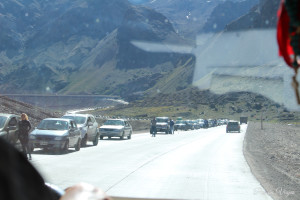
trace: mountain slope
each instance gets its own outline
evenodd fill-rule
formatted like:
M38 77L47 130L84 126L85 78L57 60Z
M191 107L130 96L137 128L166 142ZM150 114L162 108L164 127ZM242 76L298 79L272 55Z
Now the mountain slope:
M277 11L279 7L280 1L281 0L262 0L257 6L253 7L249 13L234 21L227 26L226 30L228 31L243 30L263 28L275 28L277 23Z
M247 13L247 12L253 5L257 4L258 0L216 0L212 1L202 0L156 0L152 1L147 1L144 5L152 8L163 14L171 21L175 28L178 33L183 36L194 40L196 36L204 31L205 32L216 32L222 30L226 24L239 17Z
M32 127L34 127L38 125L38 124L42 119L54 117L59 117L63 114L61 113L54 112L47 110L43 109L29 104L11 99L7 97L3 96L0 95L0 107L1 113L9 113L19 115L21 115L21 113L26 113L29 117L30 122L32 123Z
M1 42L3 50L0 54L0 65L2 69L0 75L0 91L4 93L55 93L78 94L107 94L128 95L135 92L145 91L151 88L160 79L171 73L180 63L184 63L190 56L169 52L164 53L150 52L142 48L137 47L133 42L137 41L148 42L161 45L174 43L186 45L188 43L179 37L174 30L172 24L162 15L149 8L134 6L123 0L108 0L98 1L94 0L60 1L55 1L50 5L47 1L35 0L5 1L1 15L6 17L18 16L18 20L8 23L7 30L2 32L3 36ZM21 17L15 13L32 8L36 9L32 13L28 14L23 22ZM20 23L24 23L24 27L32 27L20 30L16 28ZM130 85L137 86L125 90ZM11 32L17 34L20 38L15 37ZM10 36L14 40L7 40ZM6 41L9 45L5 46Z
M238 2L226 1L217 5L212 12L210 16L207 20L205 24L202 29L202 31L207 32L218 32L223 30L227 24L228 24L242 16L246 14L253 6L257 4L257 1L251 0L249 1L244 1Z

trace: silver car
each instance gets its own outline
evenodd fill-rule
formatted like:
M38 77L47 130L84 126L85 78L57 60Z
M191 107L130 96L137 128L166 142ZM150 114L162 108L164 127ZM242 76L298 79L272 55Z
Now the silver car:
M20 119L19 115L9 114L0 113L0 136L15 145L18 139L18 122Z
M74 147L76 151L79 151L81 146L81 137L80 132L75 121L71 119L55 118L48 118L41 121L35 130L31 132L29 137L32 151L36 148L51 149L58 149L65 152L67 151L69 147Z
M101 141L106 135L108 138L115 137L120 137L120 139L124 139L124 137L127 137L127 139L131 139L132 132L132 128L130 124L126 120L122 119L108 119L100 128L100 137Z
M98 144L99 136L98 128L98 124L93 115L89 114L67 114L62 117L62 118L73 119L77 124L77 125L81 132L81 136L82 140L81 146L85 146L87 145L87 141L92 141L94 146L95 146Z

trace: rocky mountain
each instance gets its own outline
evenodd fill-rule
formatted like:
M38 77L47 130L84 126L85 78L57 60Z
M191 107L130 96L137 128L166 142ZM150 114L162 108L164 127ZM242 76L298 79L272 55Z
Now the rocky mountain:
M150 7L163 14L170 20L174 27L177 33L187 38L194 39L197 33L200 32L204 24L211 14L213 10L221 1L221 0L208 1L204 0L172 0L171 2L168 0L154 0L156 1L151 1L144 4L145 6Z
M277 12L279 7L280 1L281 0L260 0L260 3L256 6L252 8L250 12L240 18L239 18L235 20L226 27L227 32L228 31L243 30L256 29L261 28L259 29L271 28L275 28L277 23Z
M227 24L228 24L249 12L252 7L256 5L257 5L258 2L254 0L250 0L252 1L244 1L238 2L226 1L217 5L212 12L210 16L207 20L205 24L202 29L203 32L218 32L223 30Z
M149 8L131 5L128 1L120 0L104 0L100 1L92 0L61 1L23 0L10 1L6 0L0 3L0 19L1 23L0 48L0 92L5 93L41 93L74 94L108 94L127 95L137 92L144 92L153 87L159 80L164 79L172 74L176 68L184 64L193 70L193 64L190 59L192 56L169 52L163 53L149 52L134 45L135 40L162 45L175 43L179 44L189 44L177 35L172 25L165 16Z
M247 13L253 5L257 4L258 0L212 0L214 1L206 0L155 0L153 1L147 1L144 5L152 8L165 15L172 23L179 34L190 39L194 39L199 33L212 31L215 32L222 30L226 24Z
M161 93L156 96L137 101L130 102L129 104L116 106L108 109L99 109L90 112L96 115L123 116L134 118L146 118L150 119L156 116L166 116L176 118L180 116L186 119L213 118L228 118L238 120L242 116L247 116L249 121L261 120L262 116L265 120L278 121L298 120L300 116L300 112L290 112L283 106L275 102L270 99L256 93L246 92L229 92L225 94L218 95L207 90L199 90L196 88L189 88L173 93L165 94Z
M230 13L230 7L238 9L240 4L243 9L250 6L249 0L242 2L237 0L232 3L225 1L172 0L172 4L166 0L160 0L144 2L136 2L133 6L129 1L121 0L78 0L74 1L66 0L45 1L41 0L5 0L0 3L0 20L1 24L0 41L0 92L4 93L75 94L95 94L118 95L128 99L138 95L175 92L187 88L193 83L198 86L207 84L209 73L216 83L218 77L223 79L228 76L219 76L223 71L219 68L226 66L234 66L231 70L224 70L229 74L240 70L232 69L240 65L244 66L250 64L239 61L252 60L251 66L261 65L273 59L265 59L261 51L244 48L242 52L240 46L237 42L223 45L219 40L230 41L222 34L214 37L207 43L203 43L198 46L192 46L193 42L180 37L179 24L182 30L200 31L206 22L208 27L215 23L226 24L218 9L223 8L225 14ZM274 24L274 16L269 13L269 9L273 9L277 6L269 0L265 0L255 7L248 13L226 26L227 30L241 29L245 26L252 27ZM242 37L235 35L232 39L236 41L243 41L247 34ZM245 49L249 58L244 58L241 54ZM190 51L180 51L189 45ZM215 84L219 92L223 86ZM245 76L235 73L234 77ZM236 15L232 13L227 20ZM251 19L252 14L257 17ZM227 56L232 58L228 62ZM237 15L242 15L245 10ZM217 69L220 74L215 74ZM232 79L228 79L229 85ZM256 75L261 72L251 74Z

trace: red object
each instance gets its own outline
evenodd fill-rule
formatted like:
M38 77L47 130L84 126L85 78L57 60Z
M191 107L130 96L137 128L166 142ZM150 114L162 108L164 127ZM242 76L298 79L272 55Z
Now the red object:
M287 65L293 68L293 60L290 55L294 55L294 52L291 45L290 46L289 27L290 19L288 15L287 11L284 4L284 0L282 0L281 3L280 7L278 11L278 15L277 34L277 39L279 47L279 55L283 57Z

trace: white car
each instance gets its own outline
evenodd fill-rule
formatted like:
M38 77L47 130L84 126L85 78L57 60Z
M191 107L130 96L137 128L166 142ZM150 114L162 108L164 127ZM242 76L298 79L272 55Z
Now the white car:
M127 137L127 139L131 139L132 132L132 128L130 124L126 120L122 119L108 119L100 128L100 140L102 140L106 135L108 138L115 137L120 137L120 139L124 139L124 137Z
M87 142L88 141L92 141L94 146L95 146L98 144L99 136L98 128L98 124L93 115L89 114L67 114L62 117L62 118L73 119L77 124L77 125L81 132L82 143L81 144L82 146L86 146Z

